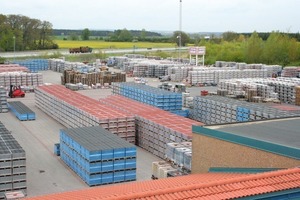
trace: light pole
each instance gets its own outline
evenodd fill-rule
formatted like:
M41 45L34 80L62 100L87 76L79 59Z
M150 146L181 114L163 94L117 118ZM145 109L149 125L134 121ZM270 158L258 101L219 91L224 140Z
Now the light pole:
M179 35L177 37L179 40L179 62L180 60L180 54L182 42L181 40L182 40L181 34L182 30L182 0L179 0Z
M16 37L14 36L13 35L13 40L14 50L14 54L13 59L15 63L15 41Z

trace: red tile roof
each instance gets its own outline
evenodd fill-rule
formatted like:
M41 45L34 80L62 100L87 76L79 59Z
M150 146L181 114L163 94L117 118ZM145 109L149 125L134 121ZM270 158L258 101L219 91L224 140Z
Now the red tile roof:
M105 186L71 192L67 192L56 194L52 194L38 197L26 198L30 200L114 200L134 200L156 200L195 199L207 200L216 199L230 199L256 195L274 192L296 188L300 188L300 168L293 168L291 169L281 170L256 174L231 174L217 173L197 174L185 176L148 181L129 183L111 186Z

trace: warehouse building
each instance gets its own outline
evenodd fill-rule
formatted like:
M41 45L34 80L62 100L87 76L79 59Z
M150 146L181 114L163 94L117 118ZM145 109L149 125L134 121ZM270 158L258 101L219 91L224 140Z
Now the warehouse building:
M291 118L272 120L219 125L203 126L193 126L193 142L192 149L193 153L192 162L192 173L201 173L211 171L211 169L218 168L225 170L231 168L288 168L300 166L300 132L299 130L300 118Z

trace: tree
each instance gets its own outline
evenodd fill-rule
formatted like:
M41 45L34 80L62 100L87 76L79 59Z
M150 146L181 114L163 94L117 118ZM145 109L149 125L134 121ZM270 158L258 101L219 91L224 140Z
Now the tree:
M146 37L146 31L147 30L143 29L142 28L140 36L140 40L144 41Z
M263 43L262 39L261 39L256 31L254 31L251 36L248 40L246 46L245 54L245 58L247 63L259 63L262 61L263 47Z
M50 49L54 47L58 47L54 43L52 39L52 25L50 22L44 21L43 22L37 19L32 19L28 17L20 15L10 15L6 16L4 15L0 15L0 49L6 51L12 51L14 48L14 40L15 42L15 47L17 51L22 50Z
M119 41L127 42L132 41L133 38L131 34L127 29L122 29L124 30L121 30L119 35L118 37Z
M83 40L89 40L90 34L90 30L87 28L86 28L82 31L81 38Z
M181 37L181 46L186 46L186 44L190 41L190 37L184 32L176 31L173 33L173 37L172 35L171 40L179 46L180 46L179 43Z

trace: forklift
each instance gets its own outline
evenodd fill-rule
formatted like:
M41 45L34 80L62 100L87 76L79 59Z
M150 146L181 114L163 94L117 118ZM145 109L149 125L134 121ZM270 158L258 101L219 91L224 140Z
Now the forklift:
M25 92L23 91L22 90L20 86L17 87L13 85L10 85L10 87L9 94L8 94L10 98L21 97L21 98L25 97Z

